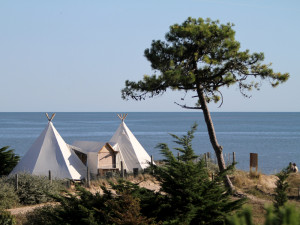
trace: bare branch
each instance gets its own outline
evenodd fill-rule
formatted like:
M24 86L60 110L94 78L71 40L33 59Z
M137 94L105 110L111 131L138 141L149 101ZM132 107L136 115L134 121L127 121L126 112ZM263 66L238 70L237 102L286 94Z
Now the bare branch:
M219 106L217 107L220 108L223 104L223 96L221 92L217 90L216 91L220 94L221 98L221 102Z
M182 105L176 102L174 102L175 104L183 108L188 109L202 109L202 107L192 107L184 105Z

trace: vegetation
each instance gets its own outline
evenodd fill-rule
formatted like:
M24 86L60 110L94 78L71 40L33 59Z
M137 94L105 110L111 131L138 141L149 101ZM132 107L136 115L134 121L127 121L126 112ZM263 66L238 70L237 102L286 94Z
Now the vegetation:
M134 197L126 191L120 195L115 198L108 201L107 200L107 205L111 210L110 214L109 215L109 222L110 220L113 224L126 225L131 224L140 225L155 224L154 219L155 218L148 218L141 213L140 200Z
M300 211L295 208L294 206L288 205L287 206L280 208L279 212L274 211L272 207L269 207L265 216L265 225L300 225ZM252 220L252 214L250 209L246 208L240 213L236 214L233 216L228 218L227 220L227 224L230 225L254 225L253 221Z
M275 176L279 177L278 178L278 180L276 182L275 197L274 202L274 206L277 211L278 211L281 206L282 206L287 202L288 198L287 194L287 190L289 186L286 180L287 180L288 177L290 172L290 168L288 167L284 169L281 172Z
M0 176L4 175L8 175L13 169L17 164L18 163L20 158L19 156L15 154L13 149L8 149L10 148L9 146L5 146L5 147L0 148Z
M4 177L0 179L0 209L2 208L4 209L11 208L17 205L17 204L28 205L38 204L53 201L52 195L59 195L64 188L62 181L57 180L53 180L52 183L45 177L40 176L36 176L23 173L25 174L19 174L18 185L18 190L15 190L15 177Z
M54 199L50 196L60 194L64 187L62 186L61 181L57 180L53 180L51 183L48 178L43 176L37 176L24 173L19 175L18 189L16 192L19 198L19 202L24 205L28 205L44 203L52 200ZM14 183L14 178L9 178L9 183Z
M9 213L10 212L0 210L0 224L3 225L15 225L16 223L15 217Z
M2 178L0 180L0 210L3 209L8 209L14 207L19 203L19 199L17 194L16 194L14 186L9 183L6 182L6 179Z
M68 194L54 197L61 204L52 207L48 206L37 209L31 213L28 214L27 219L27 224L36 225L41 224L41 221L45 221L45 225L56 224L87 224L91 225L98 224L151 224L153 220L152 218L148 218L141 213L140 200L128 193L133 191L130 187L128 191L122 193L118 190L114 190L119 194L117 196L113 196L112 192L103 187L104 193L102 196L98 193L94 194L77 185L75 194ZM119 183L113 186L123 190L126 188L127 182L119 181ZM130 181L129 183L134 186Z
M235 40L235 32L233 29L233 23L221 24L217 21L189 18L180 25L176 24L172 25L169 32L165 34L166 41L153 41L150 49L145 49L145 56L150 62L155 74L151 76L145 75L143 79L137 82L126 80L125 87L122 91L122 98L125 99L143 100L148 97L152 97L163 94L169 89L190 92L198 99L195 106L189 106L177 103L180 107L191 109L202 109L208 131L209 137L217 158L220 171L223 172L226 168L222 152L223 148L217 141L215 130L207 103L213 101L217 103L220 99L223 103L221 88L230 86L236 84L243 95L249 97L247 93L253 89L259 90L260 86L260 80L268 80L274 88L279 84L285 82L289 77L288 73L281 74L273 71L270 66L272 64L263 64L264 58L264 53L256 53L250 54L249 50L241 51L239 42ZM233 186L228 176L226 176L226 184L233 190Z
M45 224L224 224L227 215L239 208L243 204L244 200L231 200L229 192L222 182L225 173L223 172L215 176L215 180L211 180L203 160L197 161L197 157L194 153L191 143L197 126L195 124L190 132L182 137L173 136L181 147L176 149L182 153L178 161L165 144L159 145L166 159L163 166L153 166L154 176L160 183L161 187L160 191L156 192L142 188L137 185L125 180L120 179L117 183L110 182L111 189L102 186L103 194L98 193L94 194L81 187L77 186L75 194L67 193L54 198L61 204L51 208L39 209L36 215L44 221L49 221ZM28 220L30 224L34 224L37 219L34 214L30 214Z
M166 159L164 166L153 166L154 170L154 177L161 183L161 208L163 221L168 221L167 224L223 224L226 216L235 210L241 207L245 199L234 201L230 200L230 193L228 189L224 187L222 180L230 168L216 175L212 181L210 178L203 159L197 162L197 158L192 148L192 141L197 126L196 123L187 134L182 137L171 135L175 138L175 142L181 146L175 149L181 152L179 159L175 157L166 144L160 144L161 151Z

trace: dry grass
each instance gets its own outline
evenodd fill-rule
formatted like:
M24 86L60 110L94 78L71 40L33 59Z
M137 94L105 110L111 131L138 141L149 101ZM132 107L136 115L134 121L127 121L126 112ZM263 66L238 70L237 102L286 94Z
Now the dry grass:
M258 197L269 199L272 194L274 194L274 188L276 187L275 182L276 184L277 177L274 175L265 175L260 172L253 172L251 173L239 170L237 170L231 177L233 183L239 192L240 191L254 195Z
M158 191L159 189L159 185L155 178L149 174L137 174L139 175L135 177L132 175L128 175L126 179L127 180L133 183L137 184L141 187L144 187L151 190ZM103 186L107 188L108 189L110 189L110 182L115 183L117 183L118 178L112 178L108 180L104 178L99 178L101 179L91 180L91 184L90 188L86 188L93 193L100 192L98 193L103 194L103 190L99 187L102 186Z
M288 192L289 197L293 198L297 198L300 197L299 195L300 185L300 173L293 173L288 177L287 181L289 185Z
M244 193L249 197L245 206L252 208L253 220L254 224L264 224L265 216L266 211L265 208L273 204L274 196L273 196L276 185L277 177L274 175L265 175L261 173L251 173L243 171L238 170L230 177L233 183L238 191ZM287 180L289 187L287 193L289 197L288 203L296 206L300 211L300 199L298 195L300 188L300 173L292 173Z

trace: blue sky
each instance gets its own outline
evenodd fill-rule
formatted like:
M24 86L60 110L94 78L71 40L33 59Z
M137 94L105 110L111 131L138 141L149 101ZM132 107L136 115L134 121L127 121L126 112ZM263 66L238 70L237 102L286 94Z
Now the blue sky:
M145 74L152 74L150 64L143 55L144 50L149 47L153 39L163 39L171 24L183 22L187 17L219 19L221 23L231 22L235 24L236 38L241 44L242 49L248 49L252 52L265 52L265 63L272 62L274 70L280 72L289 72L291 76L288 82L274 89L268 83L264 83L260 91L254 91L250 99L243 98L237 88L223 89L224 103L220 109L213 102L209 106L211 111L247 111L251 112L262 111L278 112L285 111L300 111L299 97L300 93L299 58L300 44L300 5L299 1L259 0L191 0L111 1L100 1L96 0L82 1L71 0L33 1L0 1L0 74L1 78L0 101L0 112L49 111L85 111L89 112L114 111L124 112L137 111L185 111L173 103L184 97L184 93L168 92L164 96L140 102L121 100L121 91L126 79L138 81ZM186 103L192 103L186 96Z

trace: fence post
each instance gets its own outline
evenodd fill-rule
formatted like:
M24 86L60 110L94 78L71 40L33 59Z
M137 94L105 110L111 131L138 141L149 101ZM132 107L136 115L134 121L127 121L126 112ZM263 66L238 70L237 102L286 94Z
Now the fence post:
M180 158L180 153L178 151L177 156L178 162Z
M67 180L66 185L67 189L70 189L71 187L71 181L69 180Z
M204 158L206 166L207 171L208 169L208 162L207 153L204 153Z
M151 168L154 164L154 162L153 155L151 155ZM152 168L150 172L151 174L152 176L154 172Z
M18 174L15 174L15 190L18 190L18 182L19 178Z
M207 158L210 159L210 152L207 152Z
M50 169L49 171L49 179L51 185L52 183L52 174Z
M235 163L236 161L236 156L234 151L233 154L233 164L236 164ZM234 165L234 167L235 169L235 165Z
M134 177L137 177L138 175L138 168L133 168L133 173Z
M89 189L90 187L90 174L89 167L87 167L87 181L86 185Z
M121 178L124 178L124 170L123 161L121 161Z
M256 168L256 172L257 174L258 166L258 154L256 153L250 153L250 172L251 174L252 170L251 168L254 167Z

